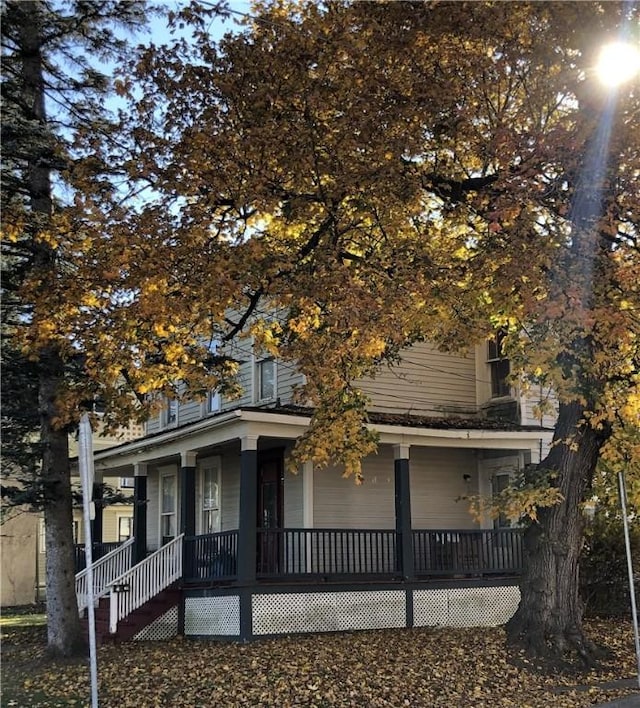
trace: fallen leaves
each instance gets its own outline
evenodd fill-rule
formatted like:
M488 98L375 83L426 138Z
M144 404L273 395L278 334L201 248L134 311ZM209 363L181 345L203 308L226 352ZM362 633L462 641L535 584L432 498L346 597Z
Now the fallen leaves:
M601 671L580 675L543 675L527 668L523 661L514 662L507 652L503 629L415 629L284 637L243 644L179 639L163 642L135 642L101 647L98 654L99 690L101 708L180 707L209 707L276 706L280 708L315 707L410 707L531 708L581 708L610 700L633 689L615 682L634 675L633 637L630 623L618 621L590 621L589 634L596 642L606 645L612 657ZM42 627L9 628L3 638L3 706L83 706L89 703L89 672L86 663L50 664L45 659L45 635Z

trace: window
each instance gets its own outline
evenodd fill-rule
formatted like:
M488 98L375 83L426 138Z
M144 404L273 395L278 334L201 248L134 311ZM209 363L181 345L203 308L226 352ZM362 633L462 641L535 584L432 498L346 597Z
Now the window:
M118 516L118 541L123 542L128 540L132 537L133 533L133 516Z
M506 333L501 329L496 335L496 337L488 342L488 356L487 361L489 365L491 374L491 396L494 398L508 396L511 394L511 388L508 379L510 372L510 364L508 358L504 357L503 347L503 343Z
M202 504L201 527L201 533L206 534L220 531L220 470L219 463L209 462L204 463L201 471L202 483Z
M176 491L176 478L175 474L163 474L160 479L160 508L161 512L160 529L161 541L163 545L175 537L176 533L176 510L177 506Z
M132 477L121 477L119 480L119 488L124 489L130 489L134 488L134 478Z
M257 364L257 388L259 401L269 400L275 398L276 386L276 375L275 360L271 358L261 360Z
M220 411L221 407L221 397L219 392L215 389L209 391L207 399L207 413L214 413Z
M167 406L165 410L165 425L169 426L177 423L178 413L178 401L175 399L167 399Z

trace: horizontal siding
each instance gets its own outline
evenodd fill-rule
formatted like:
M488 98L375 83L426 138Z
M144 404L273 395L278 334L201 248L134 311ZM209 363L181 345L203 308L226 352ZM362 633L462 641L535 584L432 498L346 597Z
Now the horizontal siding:
M221 508L221 530L225 531L238 529L239 525L239 502L240 480L240 455L231 453L222 457Z
M410 451L410 470L412 523L414 529L459 529L476 528L477 524L468 512L468 505L463 501L455 500L468 492L477 493L477 464L474 451L439 448L423 448L413 447ZM471 474L472 486L469 490L463 474Z
M301 471L295 475L289 472L285 472L284 481L284 500L283 504L284 510L284 526L291 528L300 528L304 526L303 511L303 476Z
M557 415L557 407L558 403L557 398L554 394L549 394L547 390L539 386L534 386L523 392L521 399L522 424L536 426L551 428L555 426ZM545 412L541 417L536 407L540 405L541 401L544 401L546 406L550 403L553 407L554 413Z
M303 383L304 377L297 368L296 364L292 362L277 361L277 394L282 404L286 404L294 402L294 387L299 386Z
M336 467L314 471L314 528L376 528L380 529L395 528L394 471L394 463L391 447L380 447L380 453L366 459L363 467L364 477L364 484L356 485L353 477L344 478Z
M159 537L159 475L157 469L149 470L147 481L147 546L150 551L158 549L160 544Z
M203 417L203 410L204 406L202 401L195 401L180 402L178 409L178 426L197 421Z
M359 386L371 399L371 409L385 412L410 413L425 415L470 414L476 412L476 386L475 357L473 353L466 355L457 355L441 352L426 343L419 343L401 353L402 361L393 367L383 369L375 378L362 381Z

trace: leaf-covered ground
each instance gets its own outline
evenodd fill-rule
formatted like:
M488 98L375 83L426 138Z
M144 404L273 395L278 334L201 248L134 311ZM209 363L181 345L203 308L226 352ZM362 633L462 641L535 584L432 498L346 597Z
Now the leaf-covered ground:
M581 708L616 698L634 691L632 681L620 682L635 675L634 643L630 622L590 622L590 635L612 651L605 670L579 675L545 675L535 672L519 657L508 657L503 629L415 629L289 637L238 644L177 639L166 642L140 642L103 646L98 652L100 704L102 708L161 706L174 707L221 706L315 706L400 707L405 706L495 708L510 706L520 708ZM87 706L90 697L88 663L46 661L44 626L7 626L3 621L2 662L2 706Z

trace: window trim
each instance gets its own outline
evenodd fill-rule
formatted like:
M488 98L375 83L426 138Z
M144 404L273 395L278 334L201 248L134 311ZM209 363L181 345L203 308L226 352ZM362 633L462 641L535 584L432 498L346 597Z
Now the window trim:
M486 356L486 363L489 368L490 380L490 399L513 397L513 386L505 379L510 375L511 371L509 358L503 354L502 341L507 333L499 329L495 336L491 339L487 341ZM506 374L499 369L506 364L508 371Z
M255 387L255 401L259 403L267 402L276 400L278 387L277 384L277 363L275 358L271 356L267 356L256 360ZM272 363L273 369L272 380L272 394L268 396L262 396L263 380L263 375L262 373L263 365L268 362Z
M123 542L133 537L133 516L131 513L127 514L122 513L118 513L116 516L116 526L117 538L118 542ZM125 519L128 519L130 522L130 533L128 537L123 541L121 532L120 531L120 522Z
M198 479L198 506L199 510L197 524L200 534L220 532L222 528L222 465L220 456L205 458L198 465L199 470ZM213 510L213 506L209 509L205 509L205 470L212 469L217 476L218 496L217 500L218 504L217 508L218 512L218 528L212 531L206 531L204 522L205 516L205 512Z
M160 548L163 544L163 521L165 516L174 516L174 534L172 538L176 537L178 533L178 511L179 507L178 490L178 479L177 470L173 467L169 467L159 469L159 486L158 490L159 498L158 517L159 527L158 539ZM167 512L163 512L163 480L172 477L174 482L174 507L173 511Z

